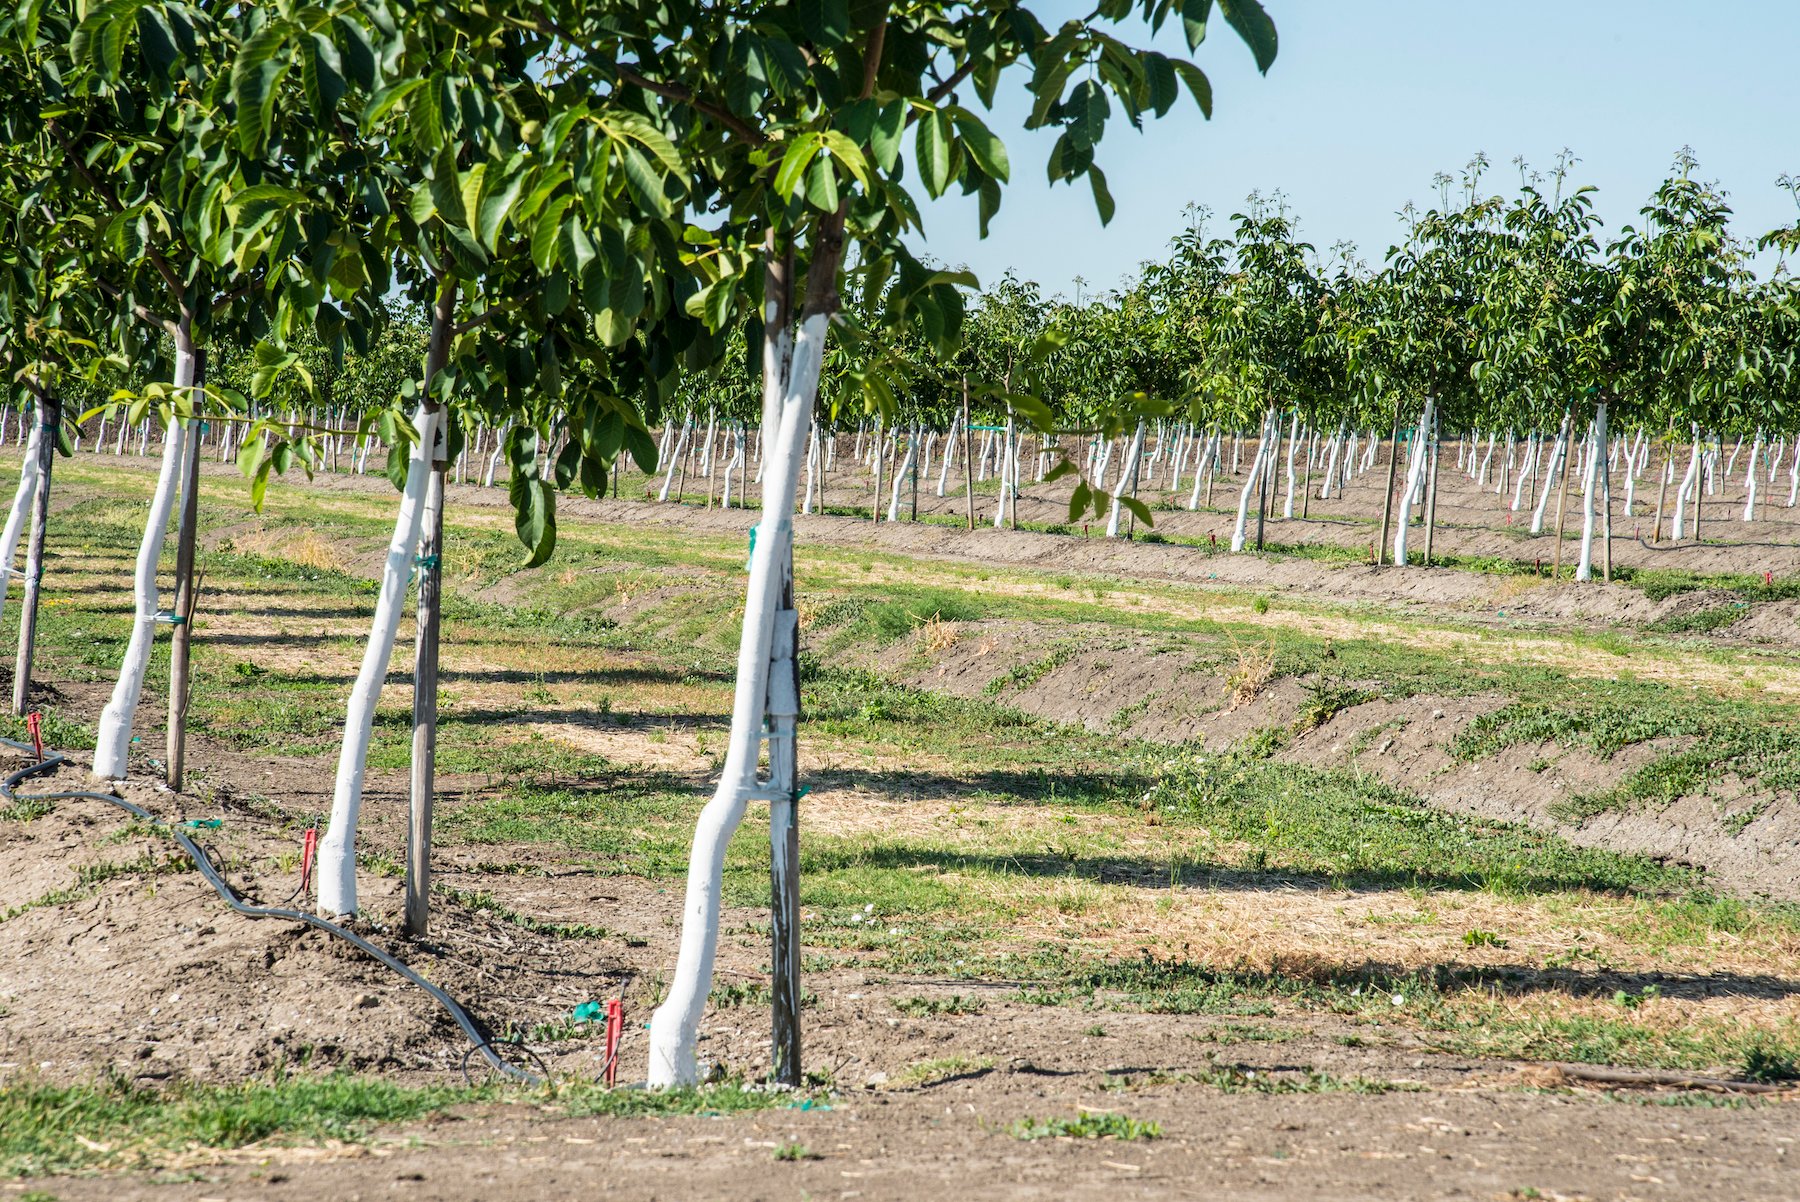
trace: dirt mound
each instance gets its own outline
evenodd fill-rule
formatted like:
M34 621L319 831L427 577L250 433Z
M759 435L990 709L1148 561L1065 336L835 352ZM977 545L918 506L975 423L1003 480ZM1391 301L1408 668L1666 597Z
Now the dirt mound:
M1054 628L1021 621L980 621L930 635L923 632L866 658L869 666L912 686L1006 705L1031 715L1120 736L1227 751L1250 739L1280 732L1277 759L1322 768L1353 766L1442 808L1551 829L1574 843L1638 854L1703 871L1714 886L1733 893L1800 899L1792 864L1800 849L1800 803L1758 782L1713 782L1709 795L1684 796L1664 806L1611 810L1571 822L1562 806L1576 797L1606 792L1657 758L1682 750L1685 740L1659 739L1632 744L1607 757L1552 742L1515 745L1474 761L1458 758L1453 745L1472 723L1511 700L1497 695L1357 699L1357 682L1327 682L1315 677L1275 676L1255 644L1232 645L1222 660L1216 641L1174 634L1076 638Z
M0 823L0 847L13 867L0 884L0 1067L54 1080L88 1077L98 1068L132 1079L234 1080L278 1068L307 1066L455 1074L471 1046L442 1006L346 943L299 923L249 919L229 910L168 835L97 800L59 800L47 814ZM364 871L362 933L409 963L464 1004L496 1037L566 1020L575 1004L620 993L633 982L612 941L552 939L446 897L435 900L430 938L414 942L396 936L400 882ZM192 828L242 896L275 906L296 889L298 836L264 808L217 798L207 805L133 785L130 799L173 821L219 822ZM549 1059L583 1058L559 1067L590 1070L591 1046L532 1040Z

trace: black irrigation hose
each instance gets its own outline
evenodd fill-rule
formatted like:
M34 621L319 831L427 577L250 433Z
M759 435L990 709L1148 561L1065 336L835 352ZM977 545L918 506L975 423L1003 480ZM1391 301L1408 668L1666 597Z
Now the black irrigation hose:
M257 905L244 901L223 878L204 850L185 832L135 804L107 793L79 790L19 795L15 788L26 779L53 771L70 761L62 752L51 752L41 761L9 774L0 783L0 799L10 802L24 800L79 799L103 801L170 832L201 874L231 908L250 919L274 918L306 924L346 941L429 995L449 1013L473 1045L463 1059L465 1076L469 1054L479 1051L495 1071L526 1084L541 1084L544 1078L506 1062L494 1049L494 1040L482 1033L465 1009L450 995L391 954L341 926L306 911ZM0 743L29 755L38 754L33 746L0 736ZM533 1054L536 1064L544 1063Z

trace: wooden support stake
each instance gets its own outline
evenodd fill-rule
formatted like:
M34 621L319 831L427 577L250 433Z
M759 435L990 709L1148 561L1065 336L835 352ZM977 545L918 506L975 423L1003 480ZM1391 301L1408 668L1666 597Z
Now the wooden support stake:
M184 478L181 485L177 540L175 615L170 652L170 684L166 752L166 778L170 788L178 792L184 788L186 727L191 687L191 654L192 620L197 601L194 580L197 528L197 500L202 422L190 419ZM195 378L196 397L202 396L205 385L206 350L196 349Z

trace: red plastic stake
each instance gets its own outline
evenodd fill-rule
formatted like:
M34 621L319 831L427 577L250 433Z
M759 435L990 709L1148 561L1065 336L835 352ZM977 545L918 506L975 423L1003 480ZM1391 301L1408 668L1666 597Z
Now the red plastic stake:
M317 827L310 827L304 833L303 842L301 872L301 891L303 895L309 890L312 873L316 857L317 843Z
M1772 586L1772 570L1765 570L1765 586Z
M606 1006L605 1054L604 1079L607 1088L613 1088L616 1083L618 1053L623 1031L623 1015L621 998L607 999Z
M42 714L38 711L33 711L27 715L27 726L33 741L37 761L42 764L44 757L43 741L41 727Z

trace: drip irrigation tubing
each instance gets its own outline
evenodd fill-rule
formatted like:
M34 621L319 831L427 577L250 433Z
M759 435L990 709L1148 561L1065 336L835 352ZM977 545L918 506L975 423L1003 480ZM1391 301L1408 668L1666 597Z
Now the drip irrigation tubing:
M445 1009L474 1046L464 1056L465 1076L468 1056L478 1051L495 1071L520 1083L541 1084L544 1078L507 1062L494 1049L494 1039L483 1033L468 1013L454 998L394 956L346 928L307 911L258 905L243 900L223 877L211 859L189 834L137 805L112 794L85 790L68 790L20 795L16 790L22 781L52 772L70 762L66 754L49 750L43 759L9 774L0 783L0 798L6 801L71 799L103 801L170 833L204 878L233 910L252 919L272 918L306 924L349 943L423 991ZM38 754L33 745L0 736L0 744L30 755ZM543 1062L526 1050L540 1066Z

